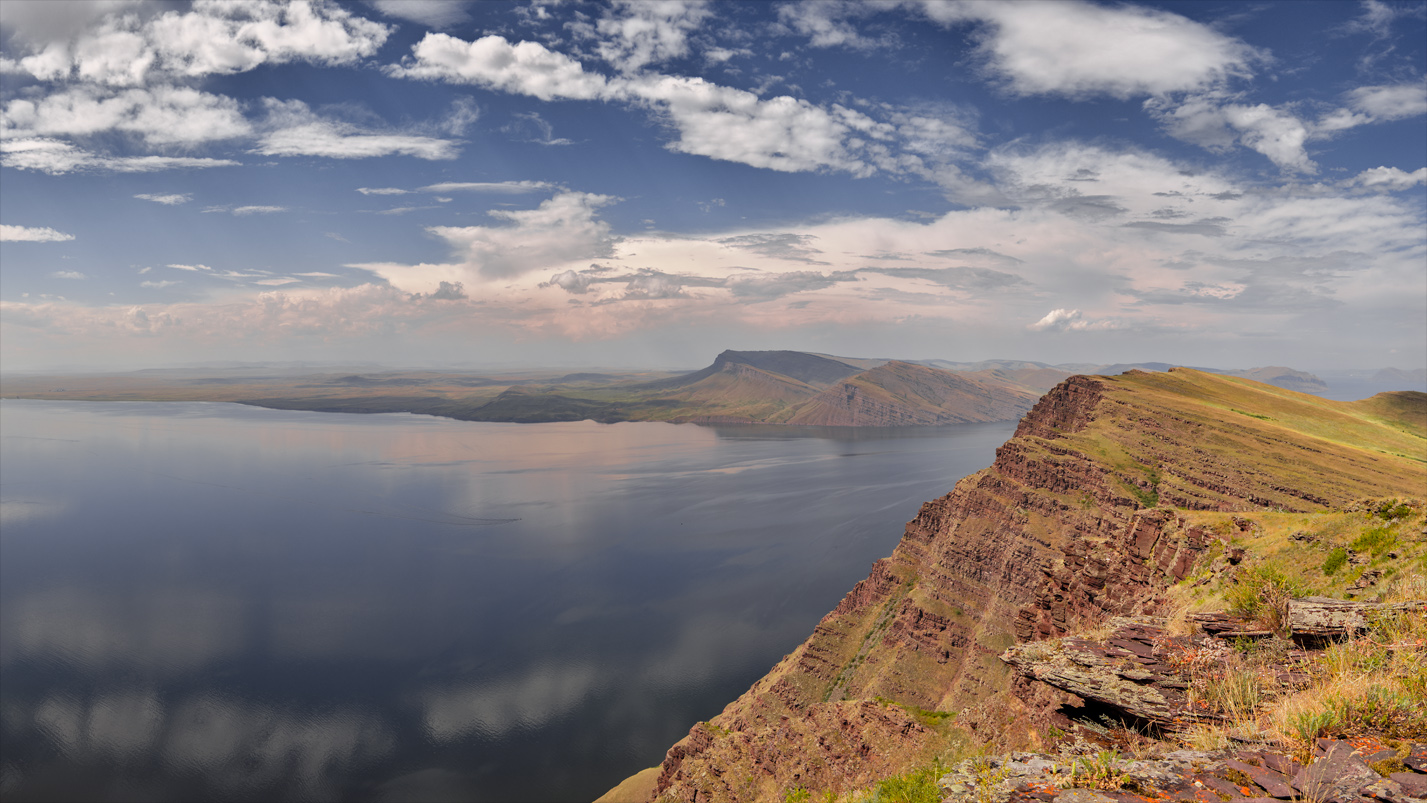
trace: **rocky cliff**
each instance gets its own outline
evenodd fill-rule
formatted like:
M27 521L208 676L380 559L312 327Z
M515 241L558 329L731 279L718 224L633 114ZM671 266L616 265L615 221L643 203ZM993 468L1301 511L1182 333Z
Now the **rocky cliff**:
M1067 696L1016 678L998 656L1014 643L1062 634L1112 616L1138 615L1158 608L1165 588L1184 576L1225 533L1191 522L1190 511L1312 510L1358 498L1417 493L1427 484L1427 435L1408 425L1427 403L1427 394L1384 394L1368 402L1336 403L1240 379L1180 369L1167 373L1070 378L1036 404L989 468L962 480L949 495L925 504L890 557L879 561L805 641L712 721L699 724L667 753L652 798L683 801L780 800L789 788L848 792L941 754L968 740L1005 750L1036 746L1038 724Z

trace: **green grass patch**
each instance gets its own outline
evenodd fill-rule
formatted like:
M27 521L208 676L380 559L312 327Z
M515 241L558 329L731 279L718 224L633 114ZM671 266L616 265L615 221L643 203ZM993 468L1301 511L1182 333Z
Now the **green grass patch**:
M1396 534L1391 528L1384 526L1369 529L1354 539L1350 546L1355 551L1371 553L1376 558L1396 544L1397 538Z
M1322 565L1322 570L1325 575L1332 576L1346 564L1347 560L1347 550L1341 547L1338 547L1332 550Z

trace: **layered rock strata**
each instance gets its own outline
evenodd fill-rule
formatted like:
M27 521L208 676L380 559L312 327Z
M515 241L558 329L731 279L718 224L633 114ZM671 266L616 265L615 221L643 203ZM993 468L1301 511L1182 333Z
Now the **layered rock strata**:
M998 450L994 466L963 479L951 493L923 506L891 556L878 562L804 642L723 712L670 749L661 767L653 799L685 801L780 799L789 788L849 791L911 767L967 737L1003 750L1037 745L1035 726L1068 697L1015 679L998 656L1014 643L1061 635L1108 618L1154 611L1166 586L1184 577L1209 547L1231 535L1192 525L1178 509L1227 511L1265 509L1309 511L1355 499L1418 492L1427 479L1422 463L1393 451L1418 448L1411 435L1384 434L1354 408L1240 380L1177 369L1164 375L1133 371L1118 377L1072 377L1045 396L1020 423L1016 435ZM1334 440L1301 431L1326 416L1332 421Z

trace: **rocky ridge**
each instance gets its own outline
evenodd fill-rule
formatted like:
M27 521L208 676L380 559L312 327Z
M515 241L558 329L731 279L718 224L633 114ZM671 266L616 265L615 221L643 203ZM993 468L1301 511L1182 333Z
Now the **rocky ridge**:
M1053 712L1075 697L1014 675L998 656L1014 643L1060 636L1111 616L1141 615L1159 609L1166 589L1228 545L1238 510L1314 511L1360 498L1413 492L1427 482L1427 472L1403 451L1417 449L1416 436L1393 434L1350 404L1329 402L1241 380L1178 369L1165 375L1133 372L1117 377L1073 377L1045 396L1025 418L990 468L964 479L949 495L924 505L891 557L879 561L805 641L740 698L668 751L652 799L690 801L777 799L794 787L843 792L861 788L971 740L1003 751L1037 746ZM1219 511L1228 528L1199 521L1193 511ZM1331 438L1312 428L1326 416L1334 429Z

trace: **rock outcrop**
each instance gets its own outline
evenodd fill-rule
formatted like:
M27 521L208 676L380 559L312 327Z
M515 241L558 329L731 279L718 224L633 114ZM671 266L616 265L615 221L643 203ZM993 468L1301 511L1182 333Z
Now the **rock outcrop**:
M924 762L957 739L969 738L1005 750L1037 746L1037 730L1069 696L1019 679L998 657L1012 644L1059 636L1112 617L1152 613L1162 604L1164 591L1233 535L1194 524L1185 511L1315 510L1356 499L1418 492L1427 482L1427 467L1412 457L1421 438L1383 424L1353 407L1236 379L1179 369L1163 375L1133 371L1117 377L1073 377L1040 399L989 468L963 479L951 493L923 506L891 556L877 562L805 641L709 723L701 723L667 753L653 799L691 802L777 799L796 786L842 793ZM1174 689L1160 683L1158 700L1143 696L1147 717L1172 718L1184 705ZM1134 672L1144 650L1130 645L1122 682L1143 681Z
M1142 803L1146 801L1192 801L1196 803L1308 800L1329 803L1419 803L1427 793L1427 774L1410 758L1427 752L1427 744L1407 742L1394 748L1372 739L1351 742L1323 739L1318 741L1306 767L1292 757L1273 750L1242 748L1211 751L1180 750L1141 759L1014 753L1008 756L966 761L952 768L940 781L947 803ZM1380 775L1370 764L1384 765L1401 763L1404 770Z

